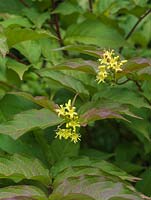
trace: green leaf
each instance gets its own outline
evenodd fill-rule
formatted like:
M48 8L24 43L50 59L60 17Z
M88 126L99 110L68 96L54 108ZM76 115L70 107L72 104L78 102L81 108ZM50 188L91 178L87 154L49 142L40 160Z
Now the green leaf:
M90 20L85 20L85 21L79 24L75 24L69 27L67 30L65 37L65 44L72 44L77 42L80 43L89 44L93 44L99 46L100 46L103 48L113 48L122 46L124 44L124 40L120 33L117 30L110 26L106 24L104 24L98 20L94 20L88 19Z
M34 8L26 8L23 10L23 14L27 17L28 17L31 22L37 27L35 28L41 28L41 27L46 20L50 18L50 16L49 12L45 12L41 13L39 12Z
M6 0L8 1L4 0L0 0L0 9L1 13L10 13L12 14L21 13L21 11L24 7L24 5L18 0Z
M58 118L58 116L53 112L47 109L42 109L38 110L34 109L32 110L26 111L16 115L14 117L12 120L2 124L0 124L0 132L1 134L5 134L10 136L14 139L16 139L18 138L27 132L37 129L44 129L51 126L54 126L62 122L62 119Z
M82 83L82 82L75 78L72 78L74 77L67 75L64 71L64 73L57 71L55 71L50 68L46 69L40 70L37 72L41 75L40 76L49 78L55 81L55 82L60 84L61 86L66 88L72 91L77 93L86 95L87 96L89 95L88 91Z
M52 39L48 38L42 38L44 39L40 39L39 41L41 48L42 54L45 58L45 59L49 61L53 64L57 64L61 62L63 60L63 56L61 51L56 51L56 48L60 47L59 46L58 41L56 39L50 38Z
M122 180L126 180L130 181L141 180L128 174L127 173L116 166L106 161L98 159L93 159L95 158L90 159L89 157L77 157L79 158L70 159L68 158L61 161L57 163L53 166L51 170L53 177L57 177L55 176L60 175L56 180L56 182L57 182L61 180L70 176L78 175L82 175L86 169L86 174L92 174L93 169L94 170L96 175L98 173L102 175L103 173L107 173L106 177L108 173L109 176L114 176L119 179ZM71 166L76 168L78 169L79 167L79 171L75 169L75 174L73 174L73 170L71 169L70 173L64 173L64 170L70 168ZM86 168L83 172L83 169L84 167L88 167L89 169ZM62 172L62 177L61 175Z
M10 154L19 153L17 154L22 154L35 157L45 162L45 156L44 158L42 150L43 149L39 148L39 144L37 144L35 140L29 134L30 142L28 139L26 142L25 138L20 138L17 140L13 140L10 136L6 135L4 135L0 134L0 149L1 149L5 152L6 152Z
M46 185L48 185L51 181L51 179L49 175L49 172L38 159L22 156L18 154L14 154L13 156L2 158L4 157L0 157L0 178L11 179L16 182L19 182L24 179L32 180L36 180L41 182Z
M139 165L140 164L136 164L126 161L121 161L115 164L119 165L117 166L119 167L128 173L138 173L140 172L145 168Z
M52 101L47 98L49 97L43 96L39 96L33 97L31 94L23 92L11 92L11 94L12 94L23 97L24 98L36 104L41 106L42 107L47 108L51 110L54 110L56 106L56 104Z
M49 200L95 200L95 199L87 195L83 194L69 194L64 196L59 193L55 193L55 194L50 195Z
M9 58L6 63L7 68L10 69L11 69L16 72L19 76L22 81L23 77L23 76L26 70L27 71L28 70L30 66L28 65L26 65L22 63L18 62L15 60Z
M10 47L11 47L18 43L29 40L35 40L43 38L47 38L51 37L55 38L55 36L53 36L50 32L44 31L46 30L36 31L31 29L23 28L25 29L18 27L9 27L5 29L4 32L6 36L9 48ZM17 38L16 36L17 34Z
M35 64L33 63L38 63L41 55L41 48L38 41L30 40L29 41L25 41L18 44L13 47L16 49L30 61L28 62Z
M103 159L104 160L108 159L114 156L114 154L108 153L98 150L90 148L83 148L85 149L80 149L80 155L88 156L90 158L97 158L101 160Z
M1 25L5 28L6 28L11 25L18 25L23 27L30 28L31 27L31 23L25 18L20 16L16 16L14 15L10 17L11 18L5 19L6 20L0 22Z
M126 182L121 180L133 180L129 175L115 166L107 162L103 161L91 160L84 158L82 159L63 160L66 162L60 162L60 167L56 177L54 179L53 185L54 189L52 194L53 200L57 200L54 197L60 194L60 199L67 199L71 196L71 199L76 200L76 195L86 195L85 197L96 200L101 200L105 199L108 200L112 198L123 198L134 200L142 200L140 194L136 192L134 188ZM54 165L53 169L56 170ZM55 166L59 165L59 163ZM51 200L51 195L50 198ZM61 197L62 194L62 198Z
M104 97L109 100L120 104L131 105L137 108L143 108L141 107L151 108L151 106L146 102L145 98L142 97L142 95L133 89L132 91L131 86L131 85L126 86L128 87L124 86L114 86L102 87L103 88L99 90L101 91L97 93L93 96L93 100L97 101L103 99Z
M128 143L123 143L118 145L115 151L116 156L116 160L117 162L130 161L136 157L136 156L139 152L139 148L138 148L132 144L131 144L127 142Z
M8 121L8 120L12 119L12 118L14 115L24 111L29 110L37 107L32 103L28 101L21 97L10 94L6 94L0 101L0 107L1 119L2 119L4 120L0 120L0 122L4 121Z
M98 200L102 200L104 199L109 200L114 197L114 199L120 199L125 198L131 200L141 200L143 199L137 192L130 189L125 185L121 182L117 182L111 179L104 176L92 176L94 175L89 176L85 175L86 176L79 176L71 178L65 179L59 186L54 189L53 194L58 193L62 193L62 195L66 200L66 195L71 195L72 198L71 199L75 200L76 194L79 195L86 195L91 199ZM75 195L72 196L73 192Z
M51 156L50 156L52 160L52 163L54 163L63 159L69 157L77 156L79 151L79 143L75 144L67 140L68 141L64 140L55 139L51 144L50 148L50 152Z
M100 58L101 54L102 56L103 50L95 46L91 45L80 45L76 44L78 45L74 44L76 45L70 45L55 49L58 50L66 50L73 51L81 53L88 55L94 56L95 57Z
M151 168L147 168L149 169L145 169L147 170L145 171L141 174L142 181L141 179L140 181L136 183L136 187L138 190L146 195L151 196Z
M57 13L64 15L67 15L77 12L79 13L83 11L82 10L80 6L79 7L77 3L75 3L68 1L69 2L64 2L60 3L58 7L52 12L52 14Z
M18 74L14 70L7 68L6 71L6 75L8 86L9 89L13 89L13 88L17 90L17 87L18 89L21 85L21 80ZM10 84L10 88L9 86Z
M47 200L47 198L44 192L37 187L33 186L25 185L21 185L17 186L13 186L5 187L0 189L0 200L34 200L32 199L37 200Z
M133 133L136 134L136 135L140 140L144 142L144 144L148 144L146 143L148 142L144 141L144 137L150 142L151 142L150 131L151 127L150 120L149 122L148 118L150 115L150 110L148 110L144 108L137 110L135 110L136 115L139 114L139 116L143 119L141 120L137 119L133 119L133 123L130 123L126 124L132 131L133 129Z

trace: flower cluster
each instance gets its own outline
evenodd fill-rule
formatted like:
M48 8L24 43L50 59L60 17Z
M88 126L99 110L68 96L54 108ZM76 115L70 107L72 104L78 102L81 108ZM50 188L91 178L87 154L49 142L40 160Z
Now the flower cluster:
M122 69L123 64L127 62L127 60L121 60L119 56L116 56L114 50L109 51L105 51L105 49L103 55L102 53L102 57L100 60L99 58L100 66L98 66L98 72L96 78L96 80L99 82L97 83L104 82L107 77L108 76L110 72L116 73L123 70Z
M59 117L63 117L65 120L65 128L60 128L59 126L56 133L56 137L59 137L59 139L65 138L63 139L68 139L68 138L75 143L77 143L79 139L80 141L80 136L77 132L77 128L80 127L79 118L77 113L76 110L75 112L76 108L72 106L71 100L69 100L67 104L66 102L65 105L60 105L59 108L56 109L56 113L57 112Z

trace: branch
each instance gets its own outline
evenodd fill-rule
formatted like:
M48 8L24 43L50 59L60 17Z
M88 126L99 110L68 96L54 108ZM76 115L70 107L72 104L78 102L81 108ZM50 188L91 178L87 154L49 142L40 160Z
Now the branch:
M29 5L23 0L19 0L25 7L29 8Z
M138 20L132 28L125 38L125 40L129 40L128 39L133 33L138 25L139 23L140 25L140 23L145 17L151 13L151 9L150 9L147 11L141 16L140 17Z
M125 40L128 40L131 35L132 35L136 28L145 17L151 13L151 9L147 10L143 15L142 14L136 23L134 25L125 38ZM123 48L122 46L119 50L120 54L122 52Z
M142 88L140 83L136 80L132 80L136 85L138 89L138 90L142 95L149 105L151 105L151 103L148 98L145 97L142 93L144 92Z
M28 64L17 57L17 56L10 52L6 55L9 57L15 60L20 63L27 65Z
M88 0L89 2L89 10L92 14L93 11L92 0Z
M56 34L58 38L58 41L60 45L60 47L64 46L63 40L61 35L59 22L59 18L58 14L53 14L54 23L53 21L53 23L55 27ZM57 3L56 5L55 0L51 0L52 6L53 11L57 6ZM64 55L66 55L67 57L68 53L66 50L65 50L63 50ZM50 21L50 25L51 27L51 23Z
M55 29L57 36L59 40L59 43L62 48L63 45L63 41L61 36L59 23L59 19L57 14L53 14L54 20ZM55 0L51 0L52 4L53 11L56 7Z

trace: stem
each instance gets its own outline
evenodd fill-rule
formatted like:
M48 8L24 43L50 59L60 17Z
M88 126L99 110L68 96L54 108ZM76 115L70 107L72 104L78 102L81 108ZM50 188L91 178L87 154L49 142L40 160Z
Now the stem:
M142 95L149 105L151 105L151 103L148 98L145 97L142 93L144 92L142 88L140 83L138 81L134 80L133 81L136 85L138 89L138 90Z
M79 95L79 93L75 93L77 94L75 95L73 101L72 102L72 106L74 106L76 100L78 95Z
M17 61L18 62L26 65L27 63L18 58L17 56L10 52L6 55L9 57Z
M144 14L142 14L138 20L134 25L125 38L125 40L128 40L131 35L132 35L136 28L145 17L151 13L151 9L147 10ZM123 48L122 46L119 50L120 54L122 52Z
M93 10L92 0L89 0L89 10L92 14Z
M25 7L29 8L29 5L23 0L19 0Z
M59 40L59 43L62 48L63 45L63 41L61 36L59 23L59 19L57 14L53 14L54 20L55 29L57 36ZM55 0L51 0L52 4L53 11L56 7L56 5Z
M59 18L58 14L53 14L53 23L55 27L55 31L58 38L58 41L60 45L60 47L64 46L63 40L61 35L59 22ZM54 11L57 6L55 2L55 0L51 0L52 6L52 8ZM65 50L63 50L64 55L68 56L68 52ZM51 27L51 23L50 21L50 25Z
M138 20L132 28L125 38L125 40L129 40L128 39L133 33L138 25L145 17L151 13L151 9L147 10L143 15L142 14Z

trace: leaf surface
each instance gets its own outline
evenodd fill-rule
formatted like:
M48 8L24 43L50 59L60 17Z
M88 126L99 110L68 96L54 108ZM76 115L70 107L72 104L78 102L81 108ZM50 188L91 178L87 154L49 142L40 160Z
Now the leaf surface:
M17 186L13 186L5 187L0 189L0 200L47 200L45 193L37 187L33 186L25 185L21 185Z
M5 134L10 136L14 139L16 139L18 138L27 132L37 129L44 129L51 126L54 126L62 122L62 119L58 117L55 113L49 110L44 108L44 109L37 110L35 109L23 112L19 114L15 115L15 116L12 120L2 124L0 124L0 132L1 134Z
M22 156L18 154L14 154L13 156L7 157L0 157L0 178L7 178L11 179L16 182L19 182L24 179L35 180L39 181L46 185L50 183L51 181L51 179L49 175L49 172L38 159Z
M100 20L94 20L88 19L83 22L79 24L75 24L70 26L67 30L65 37L65 43L68 44L73 44L77 42L80 43L98 45L96 46L100 46L103 48L113 48L122 46L122 45L124 42L124 40L120 33L113 27L110 26L99 21Z

